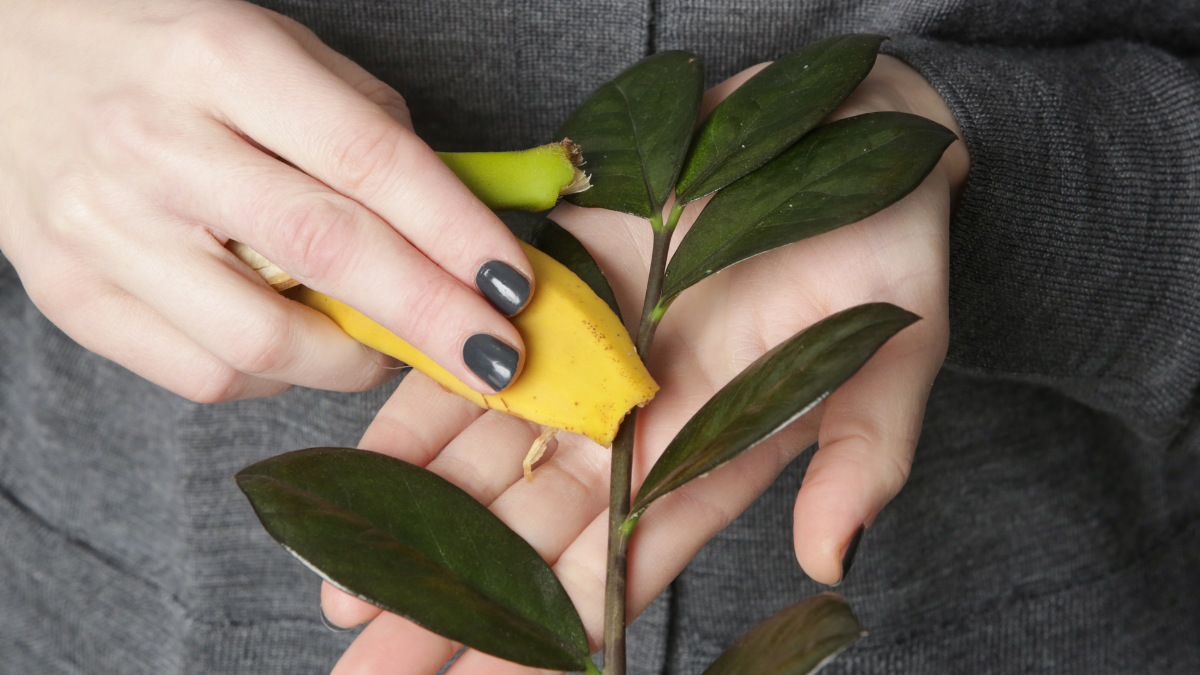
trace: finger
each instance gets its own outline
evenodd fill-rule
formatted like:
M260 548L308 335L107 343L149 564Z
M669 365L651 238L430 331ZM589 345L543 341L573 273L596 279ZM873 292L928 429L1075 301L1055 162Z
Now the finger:
M560 433L557 438L558 447L553 456L534 471L532 481L517 480L490 505L490 509L539 553L551 565L598 514L605 510L608 504L609 462L611 451L578 434Z
M797 559L812 579L829 584L839 583L852 560L851 542L860 528L868 527L878 513L898 492L908 477L930 387L942 359L926 348L927 336L916 330L893 338L860 372L828 399L820 436L820 448L810 463L795 505L794 536Z
M483 414L483 410L470 402L447 391L427 376L417 371L410 371L367 428L357 447L392 456L421 467L427 466L442 449Z
M220 42L221 60L256 63L223 89L204 92L216 102L213 114L300 168L304 172L367 207L466 288L479 288L476 275L493 270L486 264L502 265L515 299L509 304L496 300L510 315L521 309L531 294L532 271L515 237L462 184L423 142L327 69L291 39L240 44L226 38ZM351 304L422 349L443 353L441 329L412 307L398 307L392 298L407 287L388 251L367 248L350 228L311 223L290 240L278 236L258 250L302 281ZM430 294L418 288L426 303L448 304L447 313L473 317L487 325L502 320L497 312L486 318L458 305L456 299ZM338 287L371 270L386 281L365 294L354 286ZM456 374L466 369L448 360L441 363ZM519 336L509 342L520 352ZM442 283L432 289L447 292Z
M654 502L640 519L630 542L627 595L628 622L637 617L679 573L706 542L729 523L766 489L788 463L815 439L818 419L810 413L774 436L702 478L688 483ZM594 647L599 647L602 640L605 589L608 513L605 509L589 523L554 563L553 568L578 610Z
M227 236L247 244L305 284L313 285L315 272L287 268L282 259L304 257L321 269L319 275L333 280L323 291L334 297L385 299L393 309L403 309L404 321L420 331L410 330L409 342L475 389L490 392L501 389L519 373L522 344L519 333L477 293L462 285L396 234L376 214L298 171L259 152L215 122L211 128L219 140L193 152L194 159L176 170L205 189L170 195L168 204L179 216L198 220ZM508 372L487 381L469 367L481 341L505 346L501 355L512 357ZM370 309L350 302L368 314Z
M332 671L332 675L393 675L397 673L424 673L433 674L454 655L459 648L458 644L434 634L399 616L384 612L373 620L354 641L340 659Z
M361 600L342 591L326 581L322 581L321 585L320 606L326 620L338 628L349 629L371 620L380 615L383 610L376 606Z
M521 461L541 428L522 420L493 411L480 415L478 408L447 392L418 372L409 375L370 426L360 446L383 452L426 467L468 492L508 524L551 563L606 505L607 450L579 435L560 433L560 448L536 471L533 483L521 480L523 473ZM322 588L322 606L327 618L338 626L351 627L380 615L380 609L325 584ZM448 421L430 426L431 419ZM460 409L463 402L473 410Z
M410 113L402 96L393 88L380 80L352 60L326 45L312 30L295 20L271 10L264 10L286 32L311 54L313 58L336 76L346 82L362 95L385 111L396 121L409 130L413 130Z
M120 289L96 280L84 285L91 290L85 293L70 293L76 301L65 303L36 302L40 308L53 306L59 309L46 314L48 318L83 347L123 366L138 375L192 401L212 403L276 395L286 391L290 385L247 375L232 368L186 336L140 300Z
M449 445L429 466L477 497L485 497L506 481L513 484L490 508L545 558L552 560L602 511L606 503L606 449L573 434L563 434L566 447L560 447L552 459L539 469L532 484L521 480L521 458L536 434L528 423L492 412L481 417ZM374 622L393 616L325 585L321 599L327 616L339 626L352 626L378 615ZM468 651L459 660L464 666L455 666L450 672L466 673L477 667L485 668L482 672L536 673L545 671L525 668L485 655ZM484 461L484 471L458 460L443 463L442 458L447 452L461 453L464 461L469 454L481 459L494 449L508 460ZM366 631L354 644L365 653L378 648L383 638L366 638ZM374 663L364 656L348 662L356 669L345 672L370 673ZM506 448L497 448L501 433L514 433ZM503 478L483 478L490 466ZM579 459L582 449L591 449L590 458Z
M457 485L482 504L489 505L505 490L523 477L522 460L541 431L540 427L515 417L493 410L484 413L443 449L427 468Z
M375 386L394 375L376 355L354 341L325 316L279 295L207 233L160 215L141 232L116 234L96 245L110 259L119 260L124 252L140 247L141 254L136 264L112 266L109 270L113 282L132 293L197 344L238 371L260 378L332 390L359 391Z
M794 510L794 538L797 560L813 579L830 584L841 582L857 550L856 533L869 525L907 480L922 422L927 396L945 355L948 335L946 259L948 255L945 237L948 226L948 188L943 175L936 171L931 181L894 207L890 215L901 232L914 224L940 238L924 250L936 251L923 270L918 263L898 261L898 269L916 270L923 281L895 286L882 298L926 317L890 339L855 376L827 399L819 441L820 447L809 464ZM918 221L932 218L945 226L936 229Z
M482 415L484 411L468 401L441 388L436 382L419 372L410 371L367 428L357 447L392 456L422 467L429 465L442 449ZM338 626L351 627L372 619L380 614L380 608L346 594L323 581L321 603L326 616Z

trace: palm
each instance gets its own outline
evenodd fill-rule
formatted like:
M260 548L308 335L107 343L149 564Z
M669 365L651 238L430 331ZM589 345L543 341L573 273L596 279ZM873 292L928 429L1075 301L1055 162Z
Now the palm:
M662 391L639 415L634 476L635 489L676 432L720 387L769 348L831 313L865 302L889 301L925 318L893 339L851 380L814 411L734 461L657 501L640 521L630 548L629 609L638 614L676 575L704 543L750 504L800 451L819 440L821 448L811 462L796 507L796 551L803 568L818 581L838 582L842 550L859 525L868 524L905 481L929 388L944 355L947 337L947 240L950 194L945 173L939 168L920 188L896 205L860 223L739 263L684 292L665 316L647 361ZM560 434L555 452L536 469L532 483L521 480L521 458L541 429L495 412L483 413L415 372L407 377L364 436L362 446L424 465L467 490L496 513L551 563L579 610L595 647L602 632L608 493L608 450L576 434ZM322 603L333 622L348 626L376 617L342 659L334 673L436 672L458 645L325 586ZM563 205L550 216L578 237L604 268L626 316L637 317L646 282L651 239L647 221L625 215ZM450 669L456 675L529 670L470 651ZM674 239L678 242L699 207L688 210Z

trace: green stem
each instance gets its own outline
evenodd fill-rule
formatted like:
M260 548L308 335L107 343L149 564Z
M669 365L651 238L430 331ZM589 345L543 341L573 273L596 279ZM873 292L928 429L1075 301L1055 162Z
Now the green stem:
M630 511L632 458L636 424L637 408L633 408L622 423L613 444L611 469L609 535L605 598L604 642L604 675L625 675L626 666L625 641L627 556L630 536L623 526Z
M631 478L637 411L635 407L622 422L612 447L610 488L609 538L605 595L604 656L605 675L625 675L626 669L625 642L627 602L626 585L629 542L636 519L628 521L631 503ZM636 346L638 354L643 361L647 360L654 334L663 314L657 310L663 284L671 236L682 212L682 205L678 204L671 211L665 226L660 213L651 219L654 239L650 270Z
M665 225L653 228L653 245L651 263L636 343L639 356L646 362L654 334L662 318L662 312L657 311L665 276L670 240L684 208L678 201L672 208ZM661 224L661 215L656 221Z

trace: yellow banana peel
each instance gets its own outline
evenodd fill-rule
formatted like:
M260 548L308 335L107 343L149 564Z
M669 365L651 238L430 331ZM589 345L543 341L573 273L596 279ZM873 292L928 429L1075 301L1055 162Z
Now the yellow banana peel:
M516 381L501 394L479 394L408 343L353 308L300 284L246 245L231 241L227 248L288 297L325 314L355 340L410 365L438 382L442 387L486 409L495 409L550 428L583 434L603 446L611 445L620 423L629 410L652 399L659 388L637 354L633 342L618 317L578 276L543 252L522 243L535 275L535 292L524 310L510 320L522 337L526 350L525 367ZM514 153L460 153L449 166L457 173L469 166L476 176L506 173L504 156L516 156L519 164L533 158L547 168L533 186L518 180L518 196L503 202L485 192L482 200L494 209L500 202L510 207L514 200L547 209L559 195L586 188L586 175L578 176L578 150L572 153L566 142ZM531 464L552 436L548 432L536 443L524 467L528 479ZM465 181L474 191L480 181ZM504 179L490 185L504 185Z
M508 389L498 394L485 395L476 392L418 350L361 313L339 301L300 285L286 292L286 296L324 313L357 341L407 363L438 382L444 388L484 408L498 410L549 427L583 434L601 445L610 445L623 417L633 407L651 400L658 388L641 361L628 334L613 312L585 283L563 265L529 245L523 244L536 278L535 293L524 310L510 320L523 338L526 350L525 365L521 375Z

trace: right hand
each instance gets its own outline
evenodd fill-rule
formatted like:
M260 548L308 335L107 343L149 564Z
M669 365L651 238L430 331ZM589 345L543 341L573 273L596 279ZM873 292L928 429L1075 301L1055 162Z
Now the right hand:
M222 246L231 238L246 243L303 283L357 308L420 349L468 385L486 394L508 385L500 376L484 381L464 362L464 345L472 335L483 334L516 350L511 382L523 362L523 343L514 327L476 290L476 275L488 261L499 261L532 282L532 269L516 240L413 133L402 97L291 19L243 2L187 0L80 2L68 0L10 0L0 7L0 246L40 311L78 343L195 402L212 402L278 394L294 384L337 390L364 390L390 377L385 359L355 342L324 317L277 294Z

